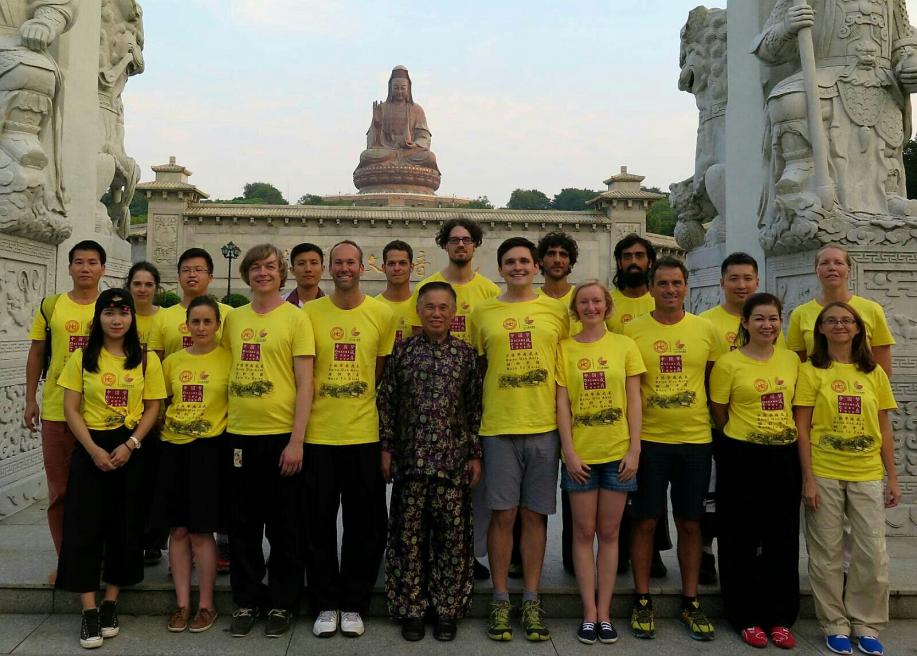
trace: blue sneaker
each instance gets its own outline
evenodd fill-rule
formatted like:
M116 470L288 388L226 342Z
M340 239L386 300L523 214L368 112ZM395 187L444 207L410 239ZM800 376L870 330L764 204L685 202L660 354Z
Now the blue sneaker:
M876 636L858 636L857 641L858 649L863 653L872 656L880 656L884 655L884 648L883 646Z
M837 654L848 655L852 655L852 647L849 636L841 634L826 635L826 645L829 650Z

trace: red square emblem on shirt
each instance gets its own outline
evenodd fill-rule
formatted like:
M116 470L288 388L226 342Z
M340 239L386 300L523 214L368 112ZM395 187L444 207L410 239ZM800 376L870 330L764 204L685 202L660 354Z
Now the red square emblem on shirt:
M191 336L182 336L182 348L188 348L192 346L193 341Z
M202 385L182 385L182 396L181 398L182 402L188 402L199 403L204 401L204 389Z
M510 350L528 350L532 349L532 339L531 332L525 332L509 333L510 345Z
M606 380L604 372L584 372L583 375L584 390L593 390L606 389Z
M862 400L860 396L838 395L838 412L842 414L849 414L858 415L862 414Z
M356 344L344 343L334 343L334 361L356 361Z
M105 401L107 406L114 407L127 407L128 403L128 390L124 389L113 389L109 388L105 390Z
M260 344L254 343L243 343L242 347L241 356L241 361L249 361L256 362L261 360L260 351Z
M682 359L682 355L660 355L660 373L681 373L683 370Z
M84 336L70 335L69 338L68 351L72 353L73 352L78 349L84 349L88 343L88 336Z
M397 330L395 334L395 343L403 341L403 331L399 330Z
M459 332L464 333L466 330L466 317L462 315L457 315L453 317L451 322L450 329L453 332Z
M777 411L784 410L785 407L784 396L782 392L778 392L774 393L769 393L761 396L761 405L763 411Z

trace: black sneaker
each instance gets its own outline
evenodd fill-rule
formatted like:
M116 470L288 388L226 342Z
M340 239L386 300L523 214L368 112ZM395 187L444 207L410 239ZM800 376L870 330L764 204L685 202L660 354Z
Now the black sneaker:
M590 645L595 643L597 639L597 635L594 621L593 622L584 621L579 628L576 635L579 642Z
M144 565L150 566L154 565L158 563L162 560L162 550L159 548L146 548L144 551Z
M105 601L101 604L100 613L101 636L104 638L112 638L117 636L120 630L117 609L117 601Z
M599 627L597 632L599 641L604 644L614 644L618 639L618 634L614 626L609 622L603 621L599 623Z
M94 609L83 610L82 614L80 636L80 646L89 649L100 647L103 643L103 638L101 632L100 616L99 609Z
M715 585L717 582L717 574L714 554L703 552L699 573L699 577L698 582L703 585Z
M265 636L269 638L279 638L289 630L292 623L292 615L291 611L283 609L271 609L267 616L265 628Z
M244 637L248 635L256 622L260 614L259 608L238 608L233 614L230 631L233 637Z

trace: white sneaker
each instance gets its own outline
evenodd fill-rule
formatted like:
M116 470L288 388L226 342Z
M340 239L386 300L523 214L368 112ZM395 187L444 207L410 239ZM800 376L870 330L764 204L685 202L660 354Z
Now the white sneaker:
M359 612L342 612L340 624L342 634L348 637L357 637L362 636L365 630L364 624Z
M313 625L313 633L316 637L323 638L327 638L333 636L338 630L338 610L324 610L319 613Z

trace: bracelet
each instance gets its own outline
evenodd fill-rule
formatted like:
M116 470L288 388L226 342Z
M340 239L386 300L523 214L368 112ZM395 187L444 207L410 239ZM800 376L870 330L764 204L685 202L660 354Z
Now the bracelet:
M130 441L133 445L132 451L135 450L139 450L141 447L141 442L138 440L132 435L128 437L128 441Z

